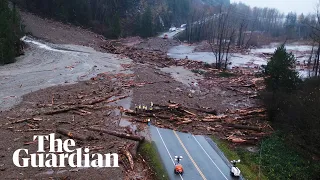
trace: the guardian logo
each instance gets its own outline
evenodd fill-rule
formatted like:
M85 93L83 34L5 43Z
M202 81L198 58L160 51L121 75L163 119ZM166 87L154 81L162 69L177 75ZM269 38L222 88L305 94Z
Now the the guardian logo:
M28 149L20 149L16 150L13 154L13 162L15 166L20 167L49 167L47 168L55 167L114 167L118 167L118 154L115 153L111 154L89 154L90 149L86 148L70 149L70 148L75 146L75 141L71 139L68 139L63 142L61 139L55 139L55 134L53 133L49 135L34 135L33 140L38 140L38 146L37 153L29 154ZM49 141L49 152L47 153L45 152L44 141ZM111 166L111 158L113 162ZM27 157L24 156L27 155ZM23 156L23 158L20 157Z

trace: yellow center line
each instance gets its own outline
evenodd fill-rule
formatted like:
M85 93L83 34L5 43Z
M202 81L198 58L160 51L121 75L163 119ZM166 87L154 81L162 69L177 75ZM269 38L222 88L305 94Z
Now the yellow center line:
M192 162L203 179L203 180L207 180L206 178L196 163L188 151L184 145L182 141L176 132L177 131L173 131L178 140L185 151Z

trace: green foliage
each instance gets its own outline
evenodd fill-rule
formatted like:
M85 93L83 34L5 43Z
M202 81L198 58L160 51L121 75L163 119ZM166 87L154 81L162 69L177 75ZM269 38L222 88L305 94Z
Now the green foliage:
M227 142L220 140L212 136L212 140L216 143L220 150L222 151L229 161L233 160L237 160L239 159L242 161L237 165L241 171L242 175L247 179L259 179L259 172L258 164L259 162L257 153L251 153L240 148L231 148L227 143ZM261 175L260 173L261 178L260 179L263 180L267 180L268 178L262 173Z
M6 64L14 62L14 58L19 54L20 50L20 39L21 35L20 28L20 19L17 13L15 6L11 10L8 6L8 1L6 0L0 0L0 64Z
M27 9L27 10L36 14L55 19L60 21L67 22L77 25L86 27L91 28L96 32L100 33L109 38L117 38L121 35L124 30L128 31L131 29L124 29L124 27L121 27L122 21L127 15L130 10L136 7L138 1L134 0L91 0L26 0L17 0L17 2L21 8Z
M153 28L152 17L152 13L150 7L148 7L144 13L143 13L141 18L140 35L142 37L151 37L153 34Z
M117 13L116 15L114 15L112 20L111 27L111 32L110 37L113 38L118 38L120 36L121 32L121 28L120 19Z
M273 122L273 126L282 133L282 136L276 135L264 141L263 145L262 162L264 170L270 179L315 179L318 175L320 165L310 160L313 155L319 156L320 145L319 141L320 137L320 121L319 117L320 111L320 78L314 78L301 81L298 77L297 72L294 71L295 58L292 54L288 54L282 45L276 51L270 62L268 63L265 74L269 76L266 79L267 91L260 94L267 108L269 120Z
M318 175L317 173L320 172L320 163L315 161L310 160L304 157L298 152L283 138L283 134L275 133L275 134L267 138L260 144L259 151L255 153L248 152L240 147L236 148L231 147L225 142L214 137L211 138L216 142L218 146L229 160L235 160L239 159L242 161L237 165L246 179L258 179L265 180L270 179L274 180L295 179L317 179ZM259 165L261 169L259 178Z
M172 21L172 23L181 24L188 16L191 8L190 5L191 4L190 0L167 0L167 4L169 9L168 15L169 13L170 18Z
M152 169L155 173L155 178L158 180L168 180L169 178L167 173L164 167L157 150L156 147L156 145L152 142L153 143L147 142L145 142L141 144L139 148L139 153L141 154L151 167Z
M274 122L275 127L279 128L279 129L288 134L292 143L297 147L302 147L306 150L312 153L320 155L319 148L320 150L320 145L319 141L320 137L320 121L319 117L320 111L320 79L318 78L306 79L297 90L291 93L280 92L275 95L270 94L272 93L263 93L262 97L267 107L268 113L271 121Z
M303 157L285 142L285 139L281 137L282 136L278 134L276 134L263 141L260 149L262 150L261 155L261 162L263 171L268 178L273 180L292 179L317 179L320 166L319 162L313 162Z
M265 79L268 91L276 92L280 90L282 91L289 92L293 90L298 86L301 81L298 75L298 72L295 71L295 66L296 60L293 54L291 53L287 53L286 49L285 49L284 45L281 45L281 46L277 48L273 56L270 61L269 61L265 70L265 75L267 76Z

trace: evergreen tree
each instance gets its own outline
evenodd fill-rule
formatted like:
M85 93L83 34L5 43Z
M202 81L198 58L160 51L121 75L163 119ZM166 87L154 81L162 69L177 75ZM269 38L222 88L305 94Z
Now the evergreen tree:
M264 79L266 80L267 90L274 92L276 92L280 90L287 92L289 92L297 88L297 87L301 81L299 77L297 72L295 70L296 59L292 53L287 53L286 49L285 49L284 45L280 45L282 46L278 47L270 61L269 61L265 70L265 73L267 77Z
M20 21L14 4L12 10L9 8L7 0L0 0L0 64L6 64L14 62L14 58L19 54L20 48L20 34L21 36L20 27Z
M120 19L118 14L115 14L112 20L112 30L111 34L112 33L111 37L115 38L119 38L119 37L121 33L121 28Z
M149 37L153 35L153 31L152 14L151 9L148 7L144 13L143 13L141 21L141 28L140 32L142 37Z

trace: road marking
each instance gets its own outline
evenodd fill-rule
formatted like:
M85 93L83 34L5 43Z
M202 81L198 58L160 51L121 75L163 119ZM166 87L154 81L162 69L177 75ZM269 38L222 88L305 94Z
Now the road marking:
M196 138L194 135L192 135L202 149L209 158L211 161L217 168L224 177L226 180L228 180L228 179L220 169L217 165L212 159L207 152Z
M160 133L158 128L156 127L158 133L161 139L163 144L164 144L166 150L174 166L175 166L174 160L173 159L164 141ZM181 177L181 173L180 175L179 173L181 180L183 180L182 175Z
M184 145L182 141L176 132L177 131L173 131L181 145L185 151L192 162L196 168L197 170L200 174L203 179L203 180L207 180L206 178L196 163L188 151Z

